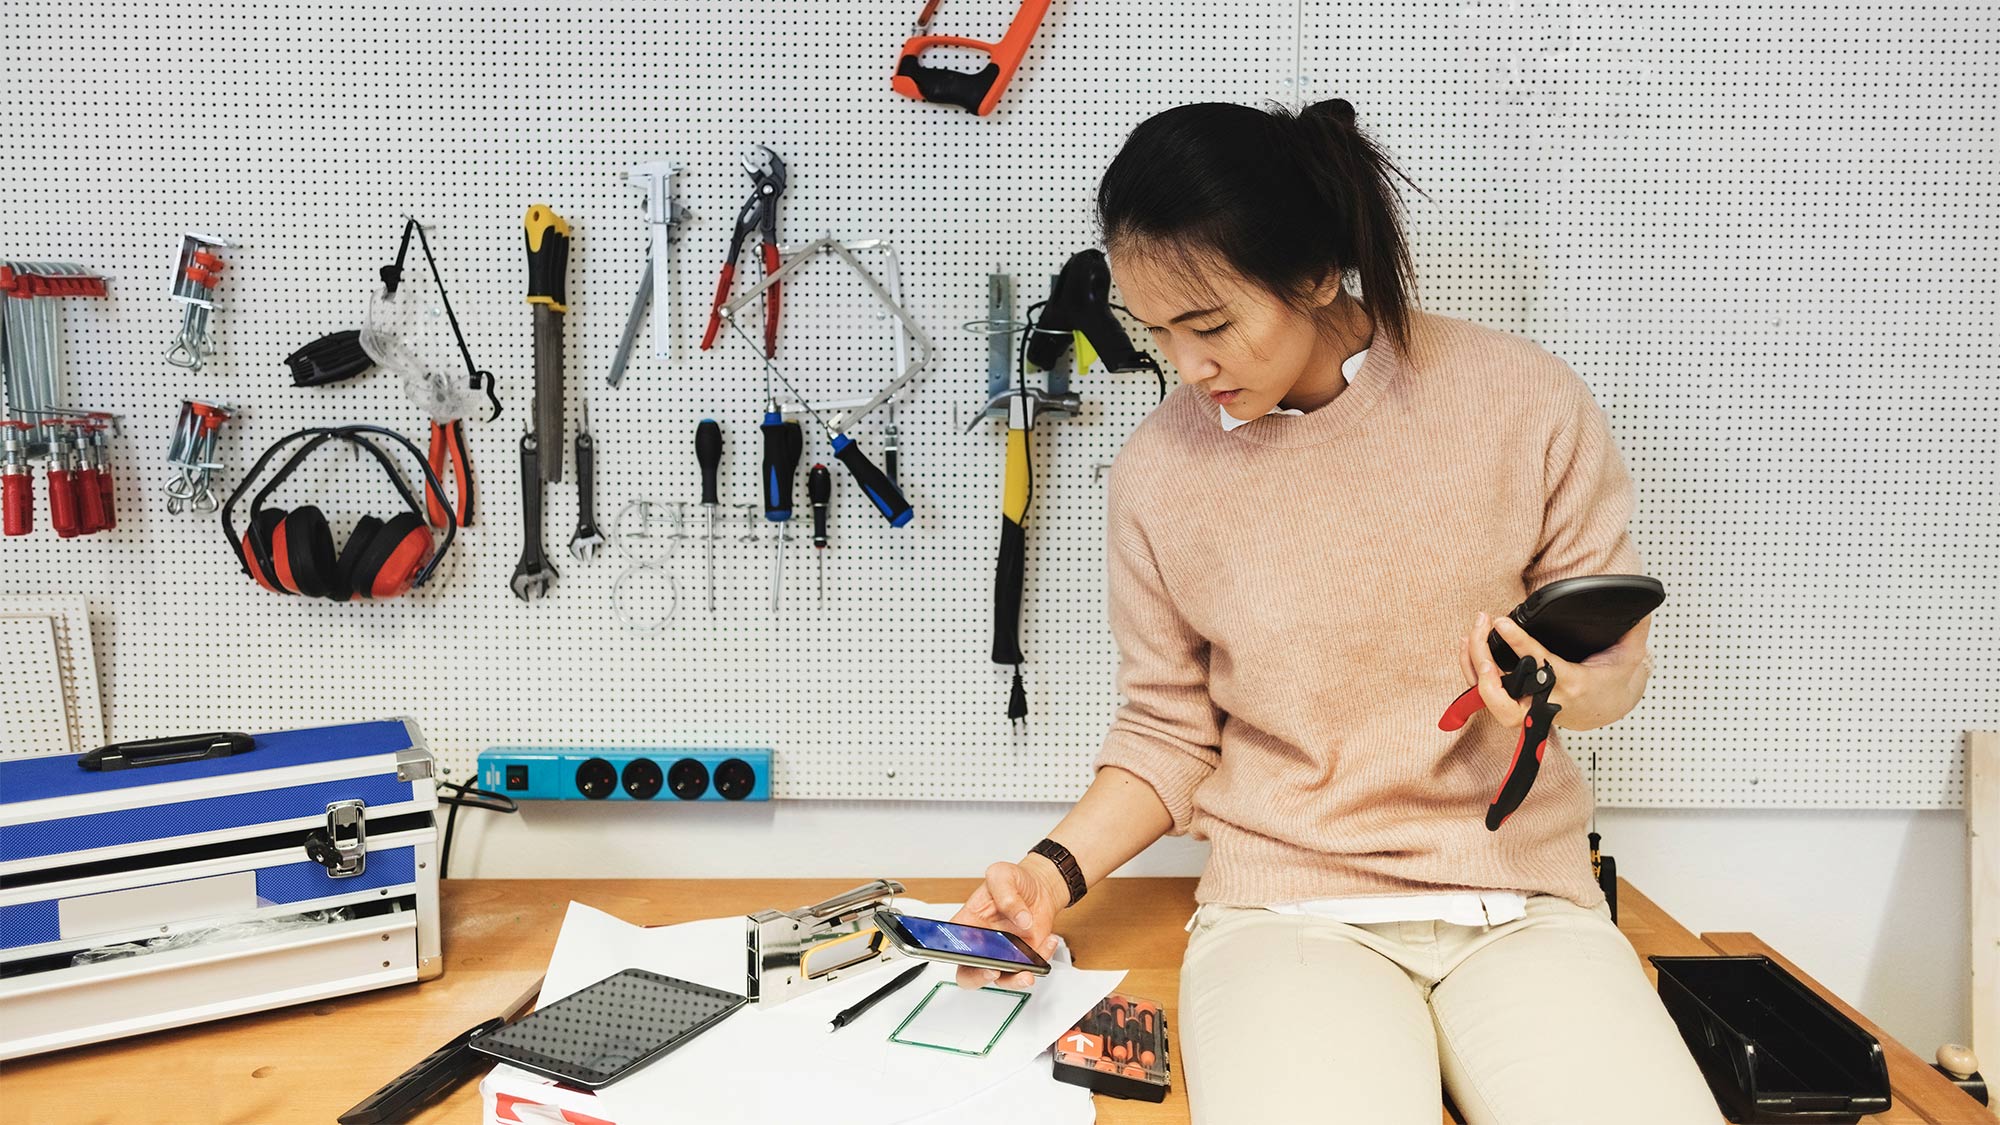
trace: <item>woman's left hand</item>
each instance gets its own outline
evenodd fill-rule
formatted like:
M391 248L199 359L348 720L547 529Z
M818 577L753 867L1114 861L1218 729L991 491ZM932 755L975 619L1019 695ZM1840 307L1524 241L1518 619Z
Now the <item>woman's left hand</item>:
M1551 667L1556 681L1550 699L1561 707L1553 725L1572 730L1596 729L1618 720L1635 708L1650 675L1651 663L1646 643L1650 630L1650 616L1644 618L1612 646L1574 664L1555 656L1506 616L1491 618L1482 612L1461 650L1461 669L1469 685L1476 685L1488 711L1501 723L1518 728L1525 719L1529 700L1509 698L1500 682L1506 670L1495 665L1486 639L1491 628L1519 655L1532 656Z

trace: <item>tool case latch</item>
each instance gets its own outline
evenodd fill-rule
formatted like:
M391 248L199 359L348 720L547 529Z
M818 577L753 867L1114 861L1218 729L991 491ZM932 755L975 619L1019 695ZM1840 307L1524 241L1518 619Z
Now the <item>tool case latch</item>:
M434 759L428 750L421 748L411 748L398 751L396 758L396 777L399 782L429 779L434 775Z
M343 878L358 876L366 870L366 850L365 803L358 799L331 803L327 805L325 830L312 832L305 840L305 850L311 859L325 867L330 877Z

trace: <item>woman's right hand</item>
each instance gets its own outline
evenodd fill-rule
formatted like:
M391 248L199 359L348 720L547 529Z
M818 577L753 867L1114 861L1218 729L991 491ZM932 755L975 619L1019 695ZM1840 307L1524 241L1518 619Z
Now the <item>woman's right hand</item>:
M1054 932L1054 917L1068 900L1067 886L1059 893L1023 865L1002 861L988 867L983 884L973 892L951 921L1010 932L1019 936L1046 959L1053 954L1057 943ZM1006 988L1024 988L1032 985L1033 975L1023 971L1002 976L999 971L962 965L957 969L957 984L968 989L993 985ZM1032 860L1043 863L1038 855ZM1044 864L1053 873L1053 865Z

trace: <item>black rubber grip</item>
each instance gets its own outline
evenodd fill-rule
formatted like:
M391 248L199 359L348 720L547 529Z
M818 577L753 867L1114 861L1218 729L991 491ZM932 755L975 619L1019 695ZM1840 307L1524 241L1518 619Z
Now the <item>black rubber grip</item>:
M813 519L813 541L816 548L825 548L828 544L828 519L832 490L831 475L823 464L814 464L808 475L808 489Z
M911 507L896 484L880 471L865 455L854 441L845 435L839 435L832 440L836 456L846 467L867 496L893 527L900 527L908 523L913 515Z
M1025 532L1022 525L1004 517L995 578L995 612L992 657L994 664L1017 665L1026 660L1020 648L1019 630L1025 575Z
M1517 745L1516 755L1501 789L1486 814L1485 823L1489 831L1496 831L1523 803L1537 777L1554 717L1561 709L1560 705L1551 703L1538 707L1532 701L1524 721L1522 738Z
M548 303L560 309L566 307L566 279L570 242L569 226L550 209L538 203L529 209L524 226L528 263L528 301L535 303Z
M998 64L989 64L979 71L970 73L921 65L915 56L905 56L897 70L915 84L925 101L958 106L976 114L983 100L999 77L1000 71Z
M798 422L784 422L781 413L768 412L761 427L764 437L763 476L766 518L774 522L783 522L791 519L796 471L803 450L803 432Z
M715 505L719 503L718 484L718 470L722 455L722 434L718 423L712 419L705 419L698 425L695 446L702 473L702 505Z

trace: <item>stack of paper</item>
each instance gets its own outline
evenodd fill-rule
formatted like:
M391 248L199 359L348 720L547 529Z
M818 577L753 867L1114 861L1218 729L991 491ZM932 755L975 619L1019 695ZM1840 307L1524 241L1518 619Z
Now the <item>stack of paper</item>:
M952 980L955 969L940 963L837 1033L828 1031L832 1017L886 983L904 966L894 962L769 1008L748 1005L687 1045L589 1097L590 1115L621 1125L673 1122L752 1125L815 1116L859 1117L883 1125L978 1125L1035 1121L1040 1125L1081 1125L1095 1120L1088 1092L1053 1080L1046 1051L1051 1042L1121 982L1123 971L1077 971L1060 948L1051 974L1034 982L1028 1001L987 1056L974 1057L888 1042L888 1036L939 981ZM744 987L745 925L740 915L653 929L636 927L581 904L571 904L548 969L539 1003L545 1005L627 967L638 967L741 993ZM501 1066L481 1085L489 1121L560 1120L560 1115L537 1117L521 1099L556 1088L518 1068ZM899 900L896 907L906 913L949 919L958 907ZM589 1096L548 1097L549 1108ZM496 1119L494 1106L504 1097L511 1112Z

